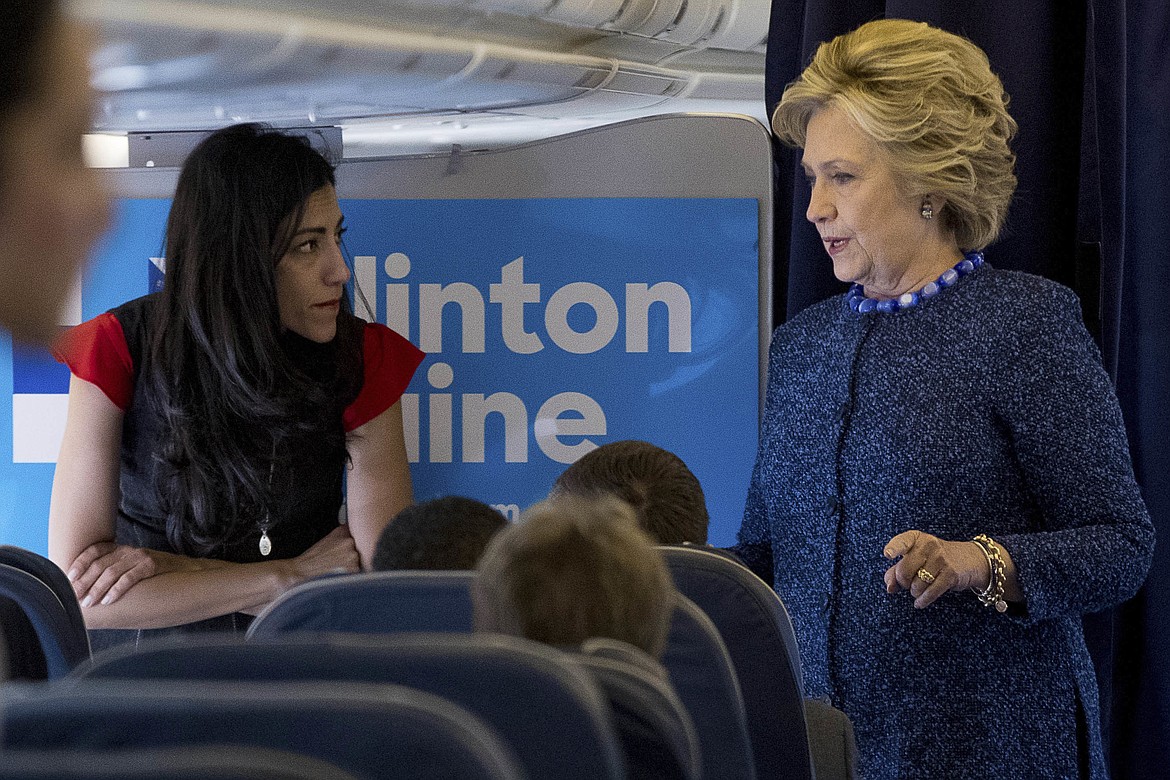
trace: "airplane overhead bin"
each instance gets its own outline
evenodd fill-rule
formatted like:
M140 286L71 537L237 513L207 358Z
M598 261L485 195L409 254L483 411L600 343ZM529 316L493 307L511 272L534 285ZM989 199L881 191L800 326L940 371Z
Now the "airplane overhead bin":
M549 3L538 0L473 0L466 2L439 0L445 5L536 18L555 23L648 37L679 44L741 51L762 50L767 38L770 4L743 0L595 0L555 0Z
M95 58L95 85L104 94L93 130L107 134L213 129L233 122L255 120L282 126L340 125L345 133L346 157L408 154L497 147L642 116L689 111L747 114L763 120L763 45L767 34L768 0L334 0L76 0L75 13L99 26L102 44Z

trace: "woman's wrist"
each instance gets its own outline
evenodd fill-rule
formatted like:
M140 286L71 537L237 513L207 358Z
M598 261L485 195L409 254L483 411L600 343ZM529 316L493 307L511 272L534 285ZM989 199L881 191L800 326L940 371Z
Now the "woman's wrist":
M275 590L274 597L295 586L309 578L297 565L297 558L265 562L261 564L271 567L275 581Z
M1008 606L1005 598L1006 574L1006 564L1000 553L999 547L991 538L984 534L979 534L971 540L979 547L986 559L989 569L988 585L981 589L972 588L981 604L988 607L992 607L999 613L1006 612Z
M994 573L993 567L991 562L987 557L986 552L981 544L973 540L965 543L972 545L978 552L979 559L984 563L980 570L982 574L976 574L974 579L971 584L970 590L977 593L986 591L990 587Z

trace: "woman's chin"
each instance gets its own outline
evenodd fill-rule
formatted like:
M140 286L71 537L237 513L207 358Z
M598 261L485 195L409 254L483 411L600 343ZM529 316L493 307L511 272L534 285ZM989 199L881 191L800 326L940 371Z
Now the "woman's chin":
M335 328L327 332L323 331L319 331L306 336L306 338L319 344L327 344L332 341L333 341L336 335L336 330Z
M326 344L334 340L336 333L336 326L327 327L307 327L303 325L299 326L286 326L285 331L296 335L306 340L320 344Z
M854 265L846 263L833 262L833 274L838 281L852 284L860 281L862 275Z
M833 273L836 279L842 282L851 284L856 283L865 285L868 279L873 275L874 267L867 257L863 256L859 258L849 256L849 247L836 256L831 256Z

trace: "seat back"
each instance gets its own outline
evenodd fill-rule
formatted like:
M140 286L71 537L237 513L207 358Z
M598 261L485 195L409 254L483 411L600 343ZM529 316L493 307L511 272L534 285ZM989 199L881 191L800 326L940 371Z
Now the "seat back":
M6 751L0 764L0 780L356 780L355 776L323 761L290 752L238 746L211 745L206 747L152 748L98 752L65 750L26 750Z
M613 640L600 638L588 640L574 658L589 671L606 695L612 708L650 729L660 743L667 746L686 779L698 780L702 779L702 760L697 734L689 714L667 679L665 669L633 647Z
M469 632L473 628L470 583L475 574L464 571L387 571L334 577L311 581L290 589L261 613L248 629L247 637L270 636L293 630L338 632L381 633L416 631L446 631Z
M48 675L43 651L35 629L20 605L11 599L0 596L0 669L0 680L38 681L47 679Z
M809 747L812 755L816 780L853 780L859 776L858 765L859 758L852 723L844 712L819 699L805 699L805 715L809 733Z
M704 770L703 780L752 780L755 776L754 763L748 735L743 699L728 652L710 618L692 602L680 596L672 620L666 647L661 660L669 673L673 686L690 714L698 735Z
M813 773L803 699L799 652L791 622L783 603L772 589L749 570L721 554L697 548L664 546L660 548L680 592L703 610L715 625L727 648L741 687L757 774L760 780L779 777L811 780Z
M0 563L24 571L37 577L55 594L66 613L71 624L84 637L85 625L80 606L71 583L65 573L49 559L29 550L11 545L0 545Z
M116 649L98 655L76 674L90 678L155 678L217 680L341 680L404 685L449 699L482 718L501 734L532 778L547 777L598 780L624 777L624 764L619 745L610 724L606 702L591 678L565 653L538 643L504 636L459 634L398 634L391 636L330 635L289 633L275 638L259 637L245 643L232 639L142 643L136 651Z
M249 638L269 636L292 630L388 633L415 630L470 632L472 627L470 586L475 574L471 572L379 572L313 581L290 590L259 616L248 633ZM691 717L698 736L706 780L754 778L742 697L727 651L710 619L690 601L683 599L673 618L663 663L680 698Z
M437 777L467 780L519 780L525 776L509 750L491 727L455 704L423 692L390 685L270 682L202 682L197 686L174 681L66 680L51 684L10 685L0 691L4 750L72 749L98 751L127 748L201 745L258 746L298 753L326 761L363 779Z
M36 638L44 655L46 671L49 679L62 677L78 664L90 657L89 646L83 623L80 627L72 622L66 609L52 589L36 576L21 569L0 563L0 597L9 599L22 610L34 629ZM8 642L14 641L14 637L9 637Z

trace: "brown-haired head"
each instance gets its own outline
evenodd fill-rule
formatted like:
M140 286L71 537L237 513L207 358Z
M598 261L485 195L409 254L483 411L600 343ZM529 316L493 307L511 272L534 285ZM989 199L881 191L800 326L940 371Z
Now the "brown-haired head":
M678 456L649 442L634 440L625 440L608 443L588 453L567 468L557 479L553 488L553 495L575 495L589 497L613 495L629 504L636 512L639 524L657 544L707 544L709 517L704 494L698 479Z
M661 656L677 594L660 552L638 527L631 507L613 498L591 500L567 495L534 505L515 523L496 535L480 561L473 587L475 629L511 634L558 646L576 647L590 637L607 637L629 643L655 657Z

